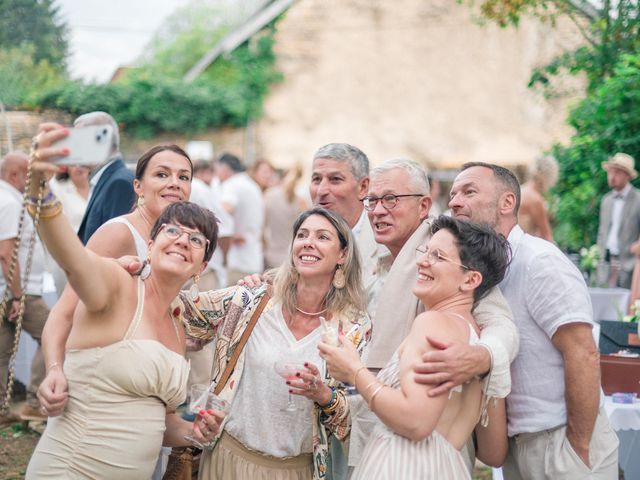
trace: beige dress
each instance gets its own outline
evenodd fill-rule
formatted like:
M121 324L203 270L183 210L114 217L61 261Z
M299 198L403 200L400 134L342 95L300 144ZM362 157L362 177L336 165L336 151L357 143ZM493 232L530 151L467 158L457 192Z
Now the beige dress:
M144 287L142 281L138 281L138 303L134 317L123 339L109 346L67 351L64 365L69 387L69 400L63 415L50 419L31 459L26 474L27 479L144 479L151 477L160 449L165 429L165 415L167 406L174 407L185 401L189 367L184 357L170 350L156 340L133 338L142 316L144 300Z

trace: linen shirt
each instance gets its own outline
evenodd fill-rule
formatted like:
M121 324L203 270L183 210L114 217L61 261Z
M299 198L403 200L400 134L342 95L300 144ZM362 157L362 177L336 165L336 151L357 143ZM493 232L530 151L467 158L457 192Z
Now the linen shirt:
M31 217L25 212L23 232L18 254L21 284L26 294L38 296L42 296L43 280L43 275L45 268L45 256L44 249L38 235L36 233L30 274L26 282L24 278L29 247L30 238L34 231L34 226ZM23 201L22 194L15 188L4 180L0 180L0 241L17 238L19 225L19 219ZM5 294L6 282L2 271L0 269L0 293Z
M507 398L508 420L508 436L528 432L537 432L566 424L567 419L565 397L564 364L562 355L552 343L552 337L561 326L577 322L593 325L591 301L582 275L566 256L552 243L524 233L520 226L515 225L508 237L512 252L512 259L507 273L500 287L511 308L520 336L520 350L511 367L511 393Z

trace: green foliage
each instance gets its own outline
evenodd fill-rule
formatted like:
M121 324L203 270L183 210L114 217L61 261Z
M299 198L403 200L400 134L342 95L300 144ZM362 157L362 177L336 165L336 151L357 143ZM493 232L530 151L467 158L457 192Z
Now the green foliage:
M626 153L640 159L640 52L634 55L624 55L613 69L611 76L607 78L584 99L570 114L569 122L577 130L569 146L556 146L554 152L560 164L560 179L554 191L558 198L556 214L559 224L554 233L555 239L563 249L578 251L581 247L595 243L598 224L598 209L602 197L608 190L605 173L600 164L617 151Z
M7 105L13 107L34 102L41 90L54 88L62 84L65 79L59 68L55 68L45 59L36 63L33 44L19 48L7 49L0 49L0 100Z
M68 50L68 34L66 25L59 19L59 7L55 5L53 0L0 0L0 49L11 49L27 47L32 47L33 57L33 63L38 64L43 61L48 61L49 65L65 69Z
M77 82L71 82L43 93L34 103L40 106L55 108L77 115L94 110L104 110L113 115L129 135L140 137L149 137L163 131L190 134L209 128L227 125L242 126L250 119L259 116L262 110L262 102L268 91L269 85L281 77L274 67L273 36L268 34L260 37L252 46L245 44L234 51L227 59L221 58L193 83L186 83L178 78L172 78L150 70L140 69L133 72L122 81L105 85L87 85Z

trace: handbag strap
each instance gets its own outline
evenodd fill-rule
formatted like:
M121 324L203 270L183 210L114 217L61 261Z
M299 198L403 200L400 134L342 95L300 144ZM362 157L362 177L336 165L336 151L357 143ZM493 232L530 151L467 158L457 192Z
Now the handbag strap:
M248 340L251 333L270 298L269 294L265 293L261 299L250 319L248 324L243 333L230 359L227 364L223 373L213 392L217 395L221 392L229 379L244 347Z

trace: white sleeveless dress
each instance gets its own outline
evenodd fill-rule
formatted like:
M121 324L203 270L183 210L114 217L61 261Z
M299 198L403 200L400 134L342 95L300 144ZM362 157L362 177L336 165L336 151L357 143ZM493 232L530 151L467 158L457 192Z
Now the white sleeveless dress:
M391 479L414 480L446 480L471 479L469 471L460 452L435 430L427 438L416 442L395 433L376 417L376 425L365 448L359 464L351 478L353 480L384 480ZM387 365L379 373L377 377L382 383L396 389L400 389L400 358L397 350ZM469 344L478 343L478 336L470 326ZM451 391L462 391L463 385Z
M138 302L135 314L123 339L105 347L71 350L67 352L64 367L69 386L69 400L63 415L50 419L30 461L25 479L103 479L134 480L150 478L157 460L165 429L166 406L176 407L185 400L189 366L183 356L169 349L156 340L133 338L141 319L144 303L144 283L138 279Z
M148 255L148 244L140 234L130 222L123 216L119 216L109 220L104 224L119 223L125 225L129 230L133 238L137 254L141 261L145 260Z

